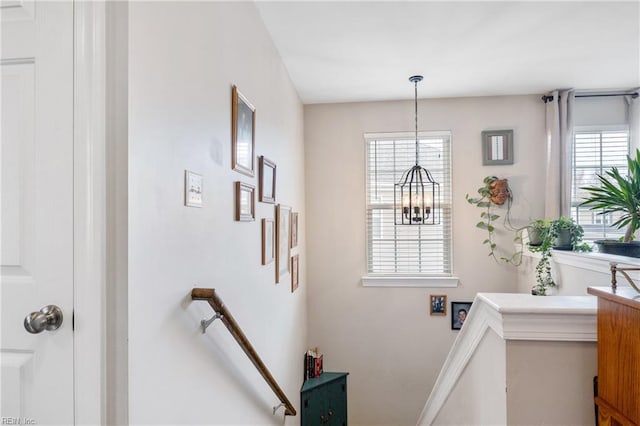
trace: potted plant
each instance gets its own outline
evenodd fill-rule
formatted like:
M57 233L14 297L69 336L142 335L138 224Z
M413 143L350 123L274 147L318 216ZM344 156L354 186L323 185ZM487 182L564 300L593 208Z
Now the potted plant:
M529 250L533 252L541 252L541 257L535 269L536 284L532 289L532 294L537 295L550 295L550 288L555 288L557 285L553 279L551 272L551 263L552 253L551 249L564 250L590 251L589 245L581 244L583 233L583 228L578 224L574 222L572 218L562 216L554 221L542 220L537 220L531 223L533 226L537 226L544 229L541 234L541 241L539 245L535 245L529 244Z
M550 224L550 220L536 219L529 224L527 228L529 239L529 245L535 247L540 246L545 238L548 231Z
M551 275L551 265L550 261L554 238L550 237L549 232L551 222L549 221L540 220L535 222L541 231L539 234L540 242L536 244L529 244L529 250L533 252L537 252L541 253L541 257L535 268L536 285L532 289L532 295L548 295L549 289L557 286Z
M606 172L605 176L597 175L601 186L585 187L580 188L590 193L580 205L590 206L591 210L598 210L598 214L604 215L609 214L619 214L618 218L612 225L620 229L627 227L622 241L610 240L595 240L600 252L636 257L640 257L640 242L634 241L635 233L640 227L640 150L636 150L635 159L627 155L628 174L624 177L615 166Z
M548 236L554 249L565 250L574 250L575 247L580 244L583 236L583 228L574 222L572 218L561 216L561 217L551 222L548 231Z
M494 258L497 262L502 261L518 266L522 263L522 248L507 256L498 256L496 252L497 246L494 239L494 234L496 230L495 222L502 216L496 213L496 207L506 204L506 213L504 219L504 226L515 234L513 241L517 243L522 242L522 232L525 228L516 228L511 225L510 214L512 196L507 179L500 179L495 176L488 176L483 179L483 186L476 191L481 197L473 198L466 194L466 200L471 204L483 209L480 215L481 219L475 226L487 232L487 238L482 242L489 247L489 256Z

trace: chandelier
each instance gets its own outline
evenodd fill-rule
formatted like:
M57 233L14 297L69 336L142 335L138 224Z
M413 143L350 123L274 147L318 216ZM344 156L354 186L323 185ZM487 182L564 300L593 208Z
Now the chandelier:
M415 111L415 165L403 173L399 181L394 186L394 220L396 225L430 225L439 224L440 220L439 207L440 192L439 185L433 178L430 172L425 168L419 165L419 150L417 96L417 84L424 78L418 74L409 78L414 84L415 95L414 99Z

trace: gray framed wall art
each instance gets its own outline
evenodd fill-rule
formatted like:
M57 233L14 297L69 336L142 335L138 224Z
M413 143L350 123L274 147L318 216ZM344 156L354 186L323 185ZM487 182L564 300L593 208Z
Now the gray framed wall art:
M482 143L483 165L510 165L514 163L513 146L513 130L487 130L482 132Z

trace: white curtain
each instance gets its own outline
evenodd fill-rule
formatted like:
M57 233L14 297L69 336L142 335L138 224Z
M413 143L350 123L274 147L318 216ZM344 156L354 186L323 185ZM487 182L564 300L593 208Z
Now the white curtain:
M630 95L624 96L628 106L628 119L630 134L629 132L630 152L632 157L635 158L636 149L640 149L640 97L636 95L635 99ZM635 92L640 94L640 88L636 88Z
M573 144L573 109L575 94L573 89L567 90L556 90L546 95L553 98L546 103L546 169L545 202L545 218L555 219L563 215L570 216L572 167L571 163Z

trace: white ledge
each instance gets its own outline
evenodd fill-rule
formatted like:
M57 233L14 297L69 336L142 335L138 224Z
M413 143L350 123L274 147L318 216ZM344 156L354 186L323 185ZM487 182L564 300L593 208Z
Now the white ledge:
M640 258L635 258L602 253L585 253L565 251L553 251L552 256L555 262L558 263L598 272L602 272L604 269L609 270L609 265L612 261L621 265L621 266L640 267Z
M523 294L478 293L469 312L467 319L452 347L418 421L418 425L431 425L440 411L487 331L491 329L504 340L573 341L597 342L597 299L593 296L535 296Z
M597 326L596 317L597 305L596 298L592 296L534 296L526 294L501 294L479 293L474 303L483 304L496 311L497 315L491 314L499 320L488 324L503 340L579 341L597 341Z
M435 276L430 277L412 276L384 276L369 275L361 277L362 287L422 287L437 288L442 287L453 288L457 287L459 281L458 277L445 276L441 277Z
M610 273L610 263L615 262L621 267L640 267L640 258L637 258L594 252L595 253L552 250L552 262L559 265L565 265L594 272L605 273ZM629 271L628 273L634 281L640 281L640 271ZM540 253L525 251L525 255L533 258L540 259ZM624 286L627 284L623 277L618 279L618 284Z

